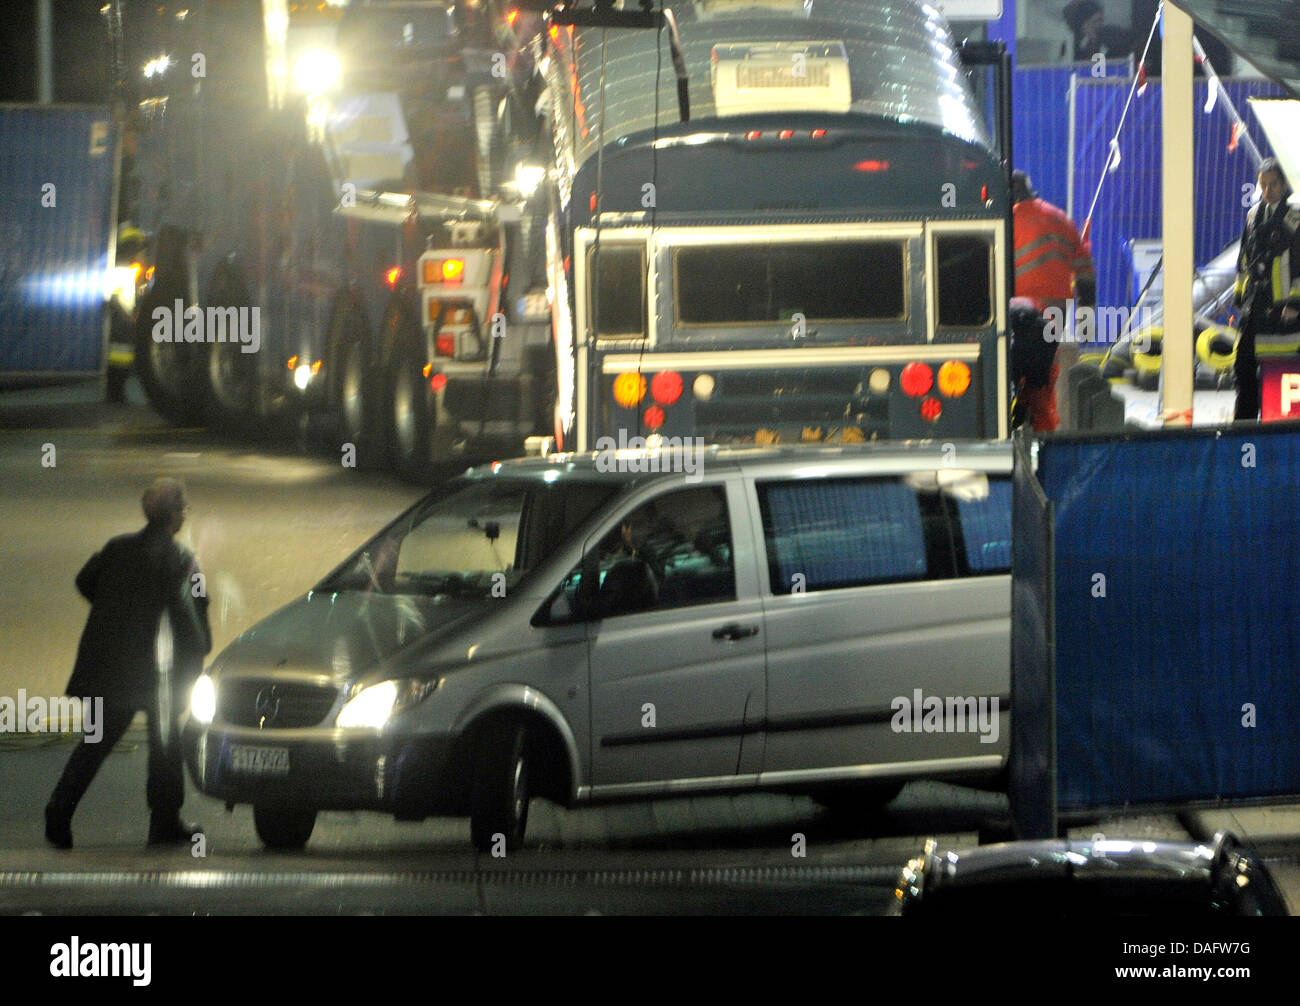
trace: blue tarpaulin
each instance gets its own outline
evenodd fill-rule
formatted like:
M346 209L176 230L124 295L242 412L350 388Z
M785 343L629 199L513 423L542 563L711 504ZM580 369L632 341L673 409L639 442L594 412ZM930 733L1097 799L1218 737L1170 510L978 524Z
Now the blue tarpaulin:
M1282 798L1300 795L1300 504L1300 425L1282 424L1243 429L1161 431L1114 438L1049 438L1039 447L1038 479L1053 512L1053 609L1049 628L1039 634L1054 658L1056 795L1061 811L1232 799ZM1016 513L1016 577L1033 579L1041 563L1022 564L1019 535L1042 535L1018 499ZM1040 730L1019 757L1046 763ZM1021 636L1035 624L1024 611L1013 611L1014 632ZM1024 592L1013 591L1014 607L1025 605ZM1016 653L1033 639L1012 642Z
M0 107L0 233L0 375L70 375L98 373L103 362L107 257L113 220L114 142L107 108L84 106L9 106Z

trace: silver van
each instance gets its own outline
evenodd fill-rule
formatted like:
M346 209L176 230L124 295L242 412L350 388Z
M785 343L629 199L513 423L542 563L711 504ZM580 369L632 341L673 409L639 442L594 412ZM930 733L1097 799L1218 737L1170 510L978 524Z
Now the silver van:
M200 790L229 804L251 803L260 840L272 848L302 847L321 809L371 809L405 820L468 815L479 849L514 847L523 842L530 799L539 795L566 806L606 800L763 789L809 793L830 806L887 800L910 778L943 778L986 785L1005 768L1009 736L1011 452L1009 444L919 444L608 452L497 462L454 478L405 512L303 597L248 630L221 653L195 686L185 732L188 765Z

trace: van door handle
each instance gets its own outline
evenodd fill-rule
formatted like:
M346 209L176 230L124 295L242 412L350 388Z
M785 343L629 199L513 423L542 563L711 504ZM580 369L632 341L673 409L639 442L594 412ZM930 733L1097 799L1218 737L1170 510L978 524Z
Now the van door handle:
M712 634L714 639L732 641L757 635L759 631L758 626L744 626L734 623L714 630Z

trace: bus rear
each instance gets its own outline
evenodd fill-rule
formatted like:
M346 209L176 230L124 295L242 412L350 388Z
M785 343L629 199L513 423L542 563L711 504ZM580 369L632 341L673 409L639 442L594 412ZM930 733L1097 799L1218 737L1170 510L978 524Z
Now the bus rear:
M999 437L1007 435L1006 329L1008 210L1005 173L989 141L943 22L930 8L905 2L878 7L818 0L813 5L705 3L676 6L692 104L690 120L679 121L666 62L650 33L606 32L588 29L550 30L551 83L569 96L556 107L565 285L572 299L558 298L557 351L572 357L571 445L582 450L656 436L725 443L842 442L914 437ZM564 178L564 155L571 150L573 170Z

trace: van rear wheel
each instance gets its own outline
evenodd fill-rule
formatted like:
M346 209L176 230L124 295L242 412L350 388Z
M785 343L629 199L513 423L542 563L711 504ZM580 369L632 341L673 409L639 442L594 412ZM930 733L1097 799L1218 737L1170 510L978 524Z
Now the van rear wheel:
M476 849L491 853L503 843L507 852L522 847L531 796L531 770L527 746L527 731L523 725L515 722L503 721L491 724L482 731L476 758L471 807L471 836Z
M275 850L297 850L304 847L312 834L318 813L314 808L294 807L264 804L254 804L254 825L259 838L267 848Z
M904 782L884 782L865 785L837 787L830 787L814 791L810 795L833 815L847 820L860 819L874 815L898 796L903 787Z

